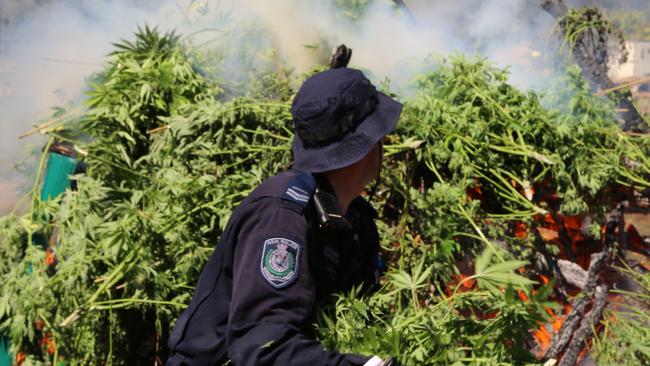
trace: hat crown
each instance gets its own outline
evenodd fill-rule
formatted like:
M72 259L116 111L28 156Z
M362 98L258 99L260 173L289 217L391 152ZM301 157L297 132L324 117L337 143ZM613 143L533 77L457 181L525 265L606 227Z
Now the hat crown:
M314 75L305 81L294 98L291 109L297 133L305 145L320 145L329 143L342 138L345 134L354 130L374 109L377 103L377 90L361 71L347 68L339 68L330 70Z

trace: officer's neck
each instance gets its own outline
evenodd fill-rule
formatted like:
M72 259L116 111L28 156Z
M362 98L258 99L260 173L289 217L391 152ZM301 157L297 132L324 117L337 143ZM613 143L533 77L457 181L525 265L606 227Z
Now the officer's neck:
M368 182L362 174L358 174L354 169L348 169L344 168L324 173L326 176L333 190L339 204L342 213L345 214L350 203L363 192L364 189Z
M367 184L373 180L378 178L381 165L382 156L381 143L377 143L370 152L365 155L362 159L351 165L324 173L328 180L337 198L342 213L345 214L350 203L363 192Z

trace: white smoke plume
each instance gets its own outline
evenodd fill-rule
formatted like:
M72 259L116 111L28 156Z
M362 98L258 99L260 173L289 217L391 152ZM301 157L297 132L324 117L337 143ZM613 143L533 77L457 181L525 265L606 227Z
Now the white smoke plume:
M88 75L101 70L107 54L112 50L111 43L130 38L139 25L157 26L162 31L176 29L179 34L190 35L193 43L207 49L219 44L218 38L225 33L235 36L246 28L259 28L260 44L276 48L281 60L298 72L308 70L323 54L304 46L316 44L331 46L344 43L353 49L351 67L362 68L376 83L388 78L397 86L408 85L419 69L412 66L432 54L445 55L456 52L484 55L501 66L511 67L513 83L523 88L538 87L545 77L544 48L554 21L539 6L536 0L461 0L437 1L419 0L405 1L414 18L407 16L404 10L396 11L390 0L375 0L358 20L352 20L331 0L222 0L125 0L121 1L99 0L0 0L0 158L0 185L16 186L11 166L24 156L26 142L38 146L43 143L36 135L19 141L16 136L30 129L31 125L47 118L53 107L82 101ZM249 64L231 60L225 63L234 78ZM6 211L7 202L13 200L6 191L0 198L0 215Z

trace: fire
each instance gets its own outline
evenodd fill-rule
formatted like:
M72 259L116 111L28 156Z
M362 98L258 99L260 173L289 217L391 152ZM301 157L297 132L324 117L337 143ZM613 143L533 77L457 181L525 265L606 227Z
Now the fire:
M565 316L557 316L552 308L546 307L545 310L552 320L550 323L546 324L542 322L538 322L538 328L531 331L533 336L536 341L538 346L535 351L536 356L540 358L544 355L549 348L554 335L561 329ZM518 290L517 295L522 302L530 301L528 296L523 290ZM545 286L550 282L547 276L540 275L540 279ZM569 314L571 307L569 304L563 304L564 306L565 314ZM532 290L533 295L537 294L537 290ZM549 327L553 330L549 332Z
M480 185L477 185L473 187L469 189L468 188L467 194L468 198L472 200L475 199L481 199L483 195L482 189Z
M476 284L476 280L465 274L461 274L459 275L454 275L452 279L446 286L445 291L447 296L451 296L456 288L459 287L457 292L466 292L474 289Z
M526 238L528 234L528 229L527 225L521 222L516 222L515 225L514 235L518 238Z
M23 364L26 359L26 353L22 352L18 352L15 357L16 365L20 366L21 365Z
M51 355L55 354L56 348L56 343L54 339L53 337L52 339L51 333L47 332L40 341L40 345Z
M51 248L47 248L46 255L45 260L44 258L44 263L49 266L55 264L56 259L53 251Z
M590 245L584 245L588 239L583 233L583 226L585 222L585 217L580 215L571 216L559 214L554 215L548 214L536 216L537 227L536 228L538 234L544 241L557 244L560 251L560 257L566 259L576 262L584 268L588 268L590 256L593 251Z
M521 290L518 290L517 292L518 296L523 302L527 302L529 299L527 295Z
M561 328L565 318L569 313L571 309L571 305L569 304L563 304L564 306L564 316L557 316L552 308L545 308L547 314L551 317L552 321L550 324L554 332L558 332Z
M592 254L602 251L604 241L605 225L601 226L601 240L592 237L587 231L587 227L592 224L592 218L589 214L583 215L564 215L556 212L535 215L532 223L517 221L511 227L511 235L517 238L524 239L534 235L541 239L548 244L556 245L559 250L557 257L577 264L585 271L589 268ZM548 351L554 339L559 333L572 308L566 297L576 295L582 288L567 286L562 291L563 296L555 297L551 295L551 300L561 305L558 309L544 307L549 320L537 322L537 327L529 331L537 344L533 352L541 359ZM640 234L635 226L627 224L625 228L628 243L626 256L633 256L636 264L650 271L650 258L648 248L648 244L643 238L647 234ZM455 291L464 292L474 290L477 283L467 275L461 274L455 276L446 286L446 291L449 296ZM484 194L479 184L466 191L468 199L482 199ZM516 296L523 302L529 302L538 292L533 288L531 292L516 290ZM615 307L627 301L620 295L608 294L608 302ZM546 193L543 198L537 199L551 203L557 201L557 193ZM587 345L583 347L578 358L578 363L588 354L591 340L587 339ZM545 287L553 280L543 274L539 274L539 280ZM535 192L531 186L530 191L524 192L529 199L533 197ZM483 318L495 314L483 314L479 312L479 317ZM602 325L596 325L596 332L602 331ZM520 273L524 274L525 269L520 269ZM561 352L559 358L564 357ZM542 188L539 192L545 192Z
M542 274L539 276L544 285L547 285L549 282L549 278Z
M555 241L559 239L559 235L557 231L557 230L545 228L546 227L538 227L537 230L539 234L542 239L548 242L553 241Z
M550 346L552 337L546 329L546 327L542 324L540 324L539 328L533 331L533 335L539 345L539 349L536 353L536 357L542 357L546 352Z
M550 347L553 336L560 330L564 320L564 317L557 317L552 308L546 307L545 309L547 313L552 319L550 326L552 329L552 334L547 328L547 324L538 321L538 328L531 331L533 336L537 342L538 346L535 353L537 357L542 357ZM517 295L522 302L530 301L528 296L523 290L518 290ZM541 275L540 277L543 283L548 285L549 279L545 276ZM570 310L570 305L565 305L565 314L568 314ZM533 294L537 294L537 291L533 290Z
M561 316L556 315L552 308L544 308L551 318L552 322L545 324L538 321L539 328L532 331L532 334L536 341L538 346L535 353L537 357L542 358L550 346L553 338L560 330L566 317L569 313L572 305L565 304L564 308L565 310L565 315Z

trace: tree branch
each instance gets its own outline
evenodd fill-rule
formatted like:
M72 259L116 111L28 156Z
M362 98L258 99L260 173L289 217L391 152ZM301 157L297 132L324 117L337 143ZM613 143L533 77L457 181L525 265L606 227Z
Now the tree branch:
M592 89L611 89L616 86L612 80L608 77L607 54L607 42L598 40L598 43L592 33L597 30L592 29L592 32L582 32L576 36L575 44L573 45L572 54L575 61L581 68L583 76L592 83ZM617 102L617 109L620 110L619 115L623 122L622 129L625 131L644 132L648 132L648 125L639 112L633 102L631 93L628 91L615 91L611 98ZM566 36L567 20L568 9L562 0L540 0L540 6L558 21L562 33ZM591 33L593 42L591 49L588 42Z
M575 363L566 363L563 359L567 356L572 357L574 352L576 357L582 349L575 350L587 341L589 327L599 321L606 302L608 287L596 285L603 269L613 259L618 235L622 235L623 215L624 209L628 206L628 202L622 202L609 214L606 226L604 248L602 252L593 255L588 272L587 281L583 292L573 301L571 310L558 333L553 339L552 343L545 355L545 359L555 359L566 350L565 354L560 365L571 365ZM585 315L586 310L593 301L593 306L591 312Z

